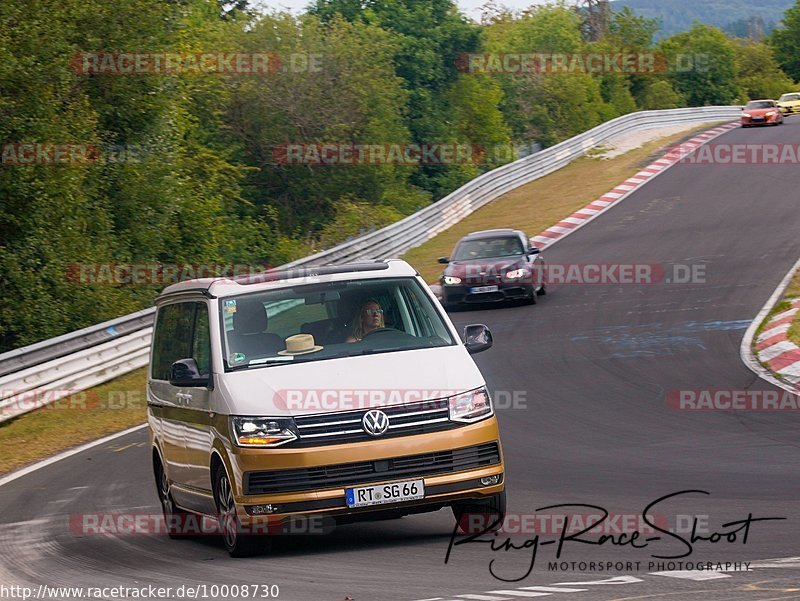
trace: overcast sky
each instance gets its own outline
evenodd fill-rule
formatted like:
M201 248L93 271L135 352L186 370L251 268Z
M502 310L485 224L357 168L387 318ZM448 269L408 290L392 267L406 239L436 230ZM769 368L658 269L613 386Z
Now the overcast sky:
M295 13L300 12L309 4L310 0L260 0L251 4L270 9L287 9ZM456 0L460 10L468 16L476 20L480 19L480 7L484 4L486 0ZM502 4L512 9L522 9L534 4L542 4L546 0L502 0L497 4Z

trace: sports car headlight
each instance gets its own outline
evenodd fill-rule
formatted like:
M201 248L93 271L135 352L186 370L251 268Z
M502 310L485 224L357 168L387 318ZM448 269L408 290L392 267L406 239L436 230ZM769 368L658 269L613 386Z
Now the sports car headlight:
M748 113L742 113L742 117L750 118L752 116Z
M485 388L481 388L458 395L449 398L449 412L450 420L469 423L478 421L493 415L493 410L490 396Z
M525 277L529 274L529 270L522 268L510 271L505 274L507 279L517 279Z
M456 285L461 283L461 278L454 276L445 276L444 279L444 283L447 285Z
M233 416L231 422L236 444L243 447L275 447L296 439L294 420L290 418L253 417Z
M771 117L776 115L776 112L774 111L770 111L766 113L767 118L768 117Z

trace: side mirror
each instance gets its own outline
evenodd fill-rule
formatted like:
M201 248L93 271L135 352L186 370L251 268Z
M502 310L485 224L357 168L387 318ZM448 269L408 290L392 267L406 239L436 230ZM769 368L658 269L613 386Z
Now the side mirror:
M537 247L531 246L528 251L530 255L531 254L539 254L541 251Z
M469 354L475 354L491 348L493 344L493 338L490 330L486 325L480 324L472 324L466 326L464 330L465 347Z
M437 261L441 264L449 264L449 258L447 257L439 257Z
M209 383L209 377L206 375L200 375L196 361L192 358L177 360L171 365L169 382L172 386L179 387L207 387Z

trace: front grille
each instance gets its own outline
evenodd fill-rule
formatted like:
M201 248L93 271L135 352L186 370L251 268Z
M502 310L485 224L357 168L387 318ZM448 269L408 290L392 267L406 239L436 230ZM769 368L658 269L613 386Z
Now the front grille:
M500 463L499 447L497 441L464 448L378 460L306 468L248 472L244 474L245 495L255 495L325 489L391 480L400 478L436 475L475 469Z
M389 429L379 437L374 437L366 433L362 426L362 418L369 409L294 417L300 438L286 446L304 447L355 442L429 433L454 428L464 424L449 420L449 403L447 398L437 400L390 406L379 408L389 417Z

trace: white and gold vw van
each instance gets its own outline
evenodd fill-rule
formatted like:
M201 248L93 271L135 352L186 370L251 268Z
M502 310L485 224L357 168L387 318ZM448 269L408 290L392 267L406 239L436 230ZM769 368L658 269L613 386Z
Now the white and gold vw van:
M258 533L282 531L272 528L303 516L334 518L337 522L433 511L450 505L458 519L472 512L505 512L504 469L497 422L483 377L470 356L492 346L491 332L483 325L466 326L464 342L424 281L405 261L391 260L336 266L275 271L246 277L191 280L168 286L158 298L147 391L154 475L170 535L181 535L181 517L208 516L218 525L228 551L235 556L252 553L263 539Z

